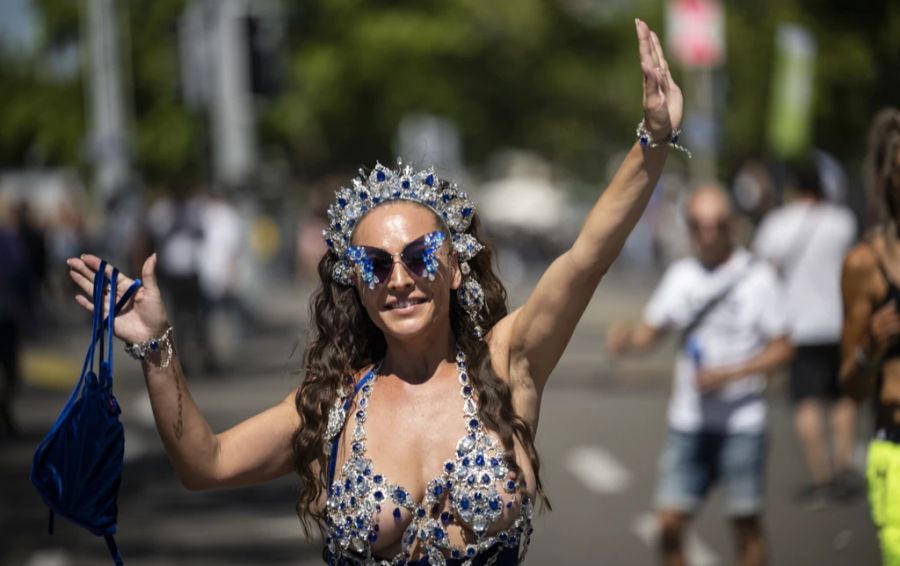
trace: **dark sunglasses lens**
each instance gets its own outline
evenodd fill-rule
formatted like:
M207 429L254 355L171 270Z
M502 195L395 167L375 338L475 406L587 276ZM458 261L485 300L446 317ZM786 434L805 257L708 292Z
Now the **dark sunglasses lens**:
M426 256L427 251L423 237L409 244L402 252L401 257L405 265L410 272L419 277L425 276L427 271Z
M366 251L366 255L372 266L372 272L374 276L378 278L379 285L387 281L390 277L393 266L393 259L387 254L379 250L367 249Z

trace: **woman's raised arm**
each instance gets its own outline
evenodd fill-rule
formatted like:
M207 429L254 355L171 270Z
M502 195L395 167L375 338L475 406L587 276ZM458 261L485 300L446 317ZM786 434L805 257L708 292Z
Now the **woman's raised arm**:
M666 143L644 146L636 142L608 186L592 209L572 247L551 264L522 308L515 313L509 340L509 361L510 377L536 389L539 394L564 350L597 285L617 255L645 208L663 168L669 150ZM667 140L680 127L683 111L683 97L672 77L657 36L641 20L636 20L643 84L644 125L653 140Z
M157 428L172 465L184 486L190 489L198 489L255 484L289 473L293 468L291 441L300 421L294 402L294 393L289 394L282 402L220 434L214 433L190 394L176 353L169 361L164 349L149 355L141 362ZM155 275L156 255L146 260L142 269L143 285L116 318L114 329L117 337L128 343L140 343L163 335L170 326ZM88 295L92 293L94 277L101 261L91 254L67 260L72 280ZM117 294L121 296L134 280L119 276ZM93 310L93 302L80 294L76 299L87 311Z

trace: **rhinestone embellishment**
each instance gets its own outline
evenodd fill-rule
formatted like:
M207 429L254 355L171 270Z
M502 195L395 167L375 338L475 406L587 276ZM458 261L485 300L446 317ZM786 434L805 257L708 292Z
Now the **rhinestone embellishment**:
M365 456L365 422L369 396L378 376L377 369L371 381L361 389L349 457L330 488L326 504L326 542L329 564L400 565L409 561L415 546L427 556L429 564L445 565L447 556L462 559L467 566L480 554L493 548L516 548L522 560L530 542L533 505L529 497L522 494L519 515L508 529L490 535L486 534L489 528L513 502L504 503L498 485L504 493L522 493L525 486L510 478L502 446L487 433L477 414L477 401L468 379L464 354L459 351L456 360L467 434L458 441L453 457L445 461L440 474L427 484L423 501L417 502L403 486L391 483L382 475L375 472L371 460ZM391 560L379 560L372 555L371 546L378 538L378 515L387 514L395 521L410 520L401 538L402 551ZM343 408L346 397L341 395L329 415L328 428L329 440L339 435L347 416ZM457 522L475 534L475 541L463 547L451 546L447 527Z

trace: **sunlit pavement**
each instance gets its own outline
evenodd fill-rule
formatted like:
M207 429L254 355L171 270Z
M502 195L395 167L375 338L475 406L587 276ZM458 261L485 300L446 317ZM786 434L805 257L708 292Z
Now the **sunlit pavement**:
M646 564L654 562L655 523L650 509L658 455L663 436L672 347L639 361L617 362L605 357L602 332L612 319L637 316L649 290L647 284L617 276L602 284L545 394L538 440L544 480L554 510L538 515L527 564ZM192 494L177 484L155 433L138 366L117 351L116 389L126 426L126 464L119 501L119 544L128 565L213 564L320 564L320 544L304 539L293 511L296 487L293 477L254 488ZM80 368L87 328L79 325L29 344L24 364L27 382L16 405L23 436L0 444L0 563L13 565L64 566L110 563L103 541L60 519L53 537L46 535L47 511L27 479L31 453L62 407ZM811 510L794 503L792 494L805 478L781 382L772 386L771 439L766 525L772 564L878 564L875 534L863 501ZM306 293L296 286L284 284L269 291L260 324L242 346L230 352L235 367L218 375L189 375L191 391L217 431L279 401L297 382L298 353L291 355L306 314ZM717 495L704 507L688 546L694 564L734 564L730 535Z

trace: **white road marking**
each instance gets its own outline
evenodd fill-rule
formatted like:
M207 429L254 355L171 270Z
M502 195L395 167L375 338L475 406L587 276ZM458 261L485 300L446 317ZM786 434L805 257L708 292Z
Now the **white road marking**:
M610 494L621 493L627 490L631 483L631 473L613 455L604 449L596 446L581 446L574 449L568 454L565 460L565 467L591 491L602 494Z
M43 549L35 552L30 555L25 563L25 566L68 566L73 563L68 554L63 549Z
M721 562L717 555L693 530L689 530L685 544L686 562L694 566L718 566ZM632 523L632 532L648 547L654 548L658 547L659 533L658 521L653 513L647 512L636 517Z

